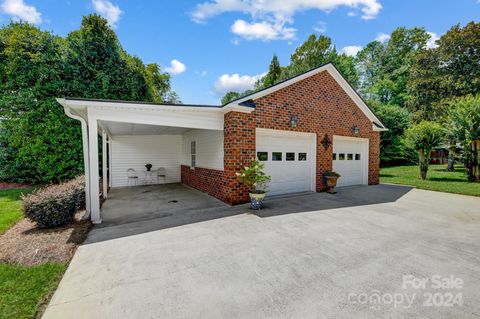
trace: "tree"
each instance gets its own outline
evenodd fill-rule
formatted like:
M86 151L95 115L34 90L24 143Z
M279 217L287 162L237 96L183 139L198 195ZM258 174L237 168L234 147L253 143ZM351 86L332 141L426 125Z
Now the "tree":
M178 96L170 90L169 78L158 70L148 70L140 59L132 56L123 50L115 34L108 26L106 20L96 15L85 16L80 29L72 32L64 39L26 23L12 23L0 28L0 112L0 180L34 184L56 182L71 178L83 172L83 162L80 123L65 116L63 108L56 102L55 98L64 96L149 101L178 100Z
M269 66L269 70L267 74L262 80L262 85L263 87L267 87L272 85L278 82L280 79L282 71L278 58L276 54L274 54L274 55L271 62Z
M232 91L229 91L222 97L221 102L223 106L231 101L236 99L240 97L241 96L240 93Z
M329 37L323 35L317 36L313 34L308 37L308 39L297 48L291 56L289 66L286 67L282 77L283 79L291 77L307 71L326 63L332 62L352 86L357 87L358 83L358 76L355 67L354 58L343 54L338 54Z
M64 40L47 32L43 32L30 24L22 23L12 23L0 29L0 39L3 44L0 54L2 62L0 66L0 112L3 119L0 124L0 180L13 181L28 183L46 183L72 177L82 172L81 139L79 126L72 120L66 117L63 110L53 98L65 95L64 64L62 54L64 50Z
M410 112L405 108L394 105L385 105L371 100L369 104L374 109L375 113L386 127L389 130L381 133L380 161L382 166L391 165L401 165L415 163L416 161L416 150L414 150L406 144L403 138L404 132L410 126L411 118Z
M385 43L374 41L370 43L361 51L357 55L356 60L358 72L360 75L360 92L366 97L380 102L384 104L391 104L405 107L410 98L408 93L407 86L410 76L410 70L416 56L426 48L426 44L430 36L424 28L413 28L409 29L401 27L394 30L390 36L390 40Z
M463 28L458 25L453 27L437 41L438 47L426 50L417 56L412 67L408 89L411 98L408 104L411 110L418 113L417 118L422 119L431 119L445 112L441 101L449 98L480 93L480 47L480 23L470 22Z
M431 152L443 139L445 135L444 129L438 123L427 121L423 121L418 124L416 124L407 129L405 133L405 138L410 145L418 151L419 158L420 178L425 181L427 175Z
M462 159L467 171L469 181L480 181L480 165L479 161L480 141L480 94L474 96L470 95L454 100L449 112L449 132L453 138L454 141L461 143L463 151Z
M159 65L155 63L146 65L145 72L145 76L149 93L153 102L162 103L162 102L169 103L180 103L180 99L176 93L171 90L170 80L170 76L167 72L162 72Z

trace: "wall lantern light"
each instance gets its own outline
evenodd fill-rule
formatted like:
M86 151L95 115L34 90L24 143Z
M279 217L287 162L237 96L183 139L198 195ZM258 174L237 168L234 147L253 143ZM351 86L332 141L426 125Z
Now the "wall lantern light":
M298 117L294 115L290 116L290 123L291 127L295 128L296 126L297 128L298 118Z
M358 135L360 132L360 128L356 125L354 126L353 126L352 130L355 135Z

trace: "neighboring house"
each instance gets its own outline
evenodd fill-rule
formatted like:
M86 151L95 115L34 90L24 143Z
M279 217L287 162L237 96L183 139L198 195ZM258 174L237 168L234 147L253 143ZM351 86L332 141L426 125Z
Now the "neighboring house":
M93 222L100 222L99 183L98 134L103 136L103 149L110 145L103 158L103 177L113 187L127 186L126 169L131 168L142 172L146 163L152 163L154 168L165 167L167 183L181 182L231 204L248 202L248 192L234 174L256 156L265 163L267 174L271 175L270 194L280 194L323 190L325 186L323 176L324 172L334 170L341 174L338 186L366 184L377 184L379 180L379 158L380 132L386 129L351 86L346 81L332 64L327 64L252 94L245 96L221 106L155 104L151 103L67 98L57 100L64 106L67 115L82 122L83 139L88 193L88 206ZM107 193L106 182L102 192Z

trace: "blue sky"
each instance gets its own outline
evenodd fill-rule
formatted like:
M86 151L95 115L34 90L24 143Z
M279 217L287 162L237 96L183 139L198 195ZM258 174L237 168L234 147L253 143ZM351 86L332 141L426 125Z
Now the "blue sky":
M0 0L0 24L6 24L11 19L23 19L62 36L79 27L82 16L94 12L106 17L115 30L124 48L130 53L138 56L146 63L157 63L172 74L172 85L185 103L217 104L225 91L246 89L253 84L256 78L266 71L273 54L277 54L282 65L288 64L290 53L312 33L323 34L331 37L338 50L353 54L361 47L375 39L385 40L390 32L398 26L423 26L435 37L444 33L454 24L480 20L480 0L288 0L283 1L267 0L144 1L136 0Z

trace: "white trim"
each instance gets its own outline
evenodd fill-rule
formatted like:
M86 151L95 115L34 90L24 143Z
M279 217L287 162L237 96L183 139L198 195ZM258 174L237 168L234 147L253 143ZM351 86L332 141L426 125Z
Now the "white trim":
M86 216L90 216L91 211L90 190L89 158L89 151L88 132L88 128L87 123L85 119L79 116L75 115L71 113L68 107L64 106L64 110L67 116L73 119L79 120L81 124L82 136L82 146L83 150L84 170L85 186L86 208Z
M339 141L351 141L362 142L362 158L364 158L363 171L362 184L367 185L368 185L369 175L369 171L370 151L369 144L370 140L367 138L353 137L347 136L333 135L332 146L332 151L336 140ZM333 166L333 162L332 160L332 164Z
M107 133L104 131L102 131L102 185L103 189L102 191L104 200L108 198L108 193L107 195L108 190L108 186L107 167Z
M75 109L96 108L100 109L107 108L113 108L127 110L128 109L137 111L142 110L161 111L184 112L213 113L219 113L223 114L232 111L247 113L253 112L254 108L240 105L231 105L227 107L205 106L172 105L168 104L144 103L132 103L124 101L104 101L82 100L63 98L57 98L56 101L65 107L66 106Z
M316 191L317 154L317 133L299 132L295 131L279 130L260 128L256 128L256 139L258 134L266 134L278 136L296 136L307 137L311 139L310 153L311 160L310 175L311 173L310 184L310 191ZM255 146L255 157L257 150Z
M373 122L376 122L384 127L385 127L365 103L357 93L348 83L344 78L332 64L329 63L325 65L280 83L271 87L231 102L224 106L227 108L231 108L237 106L242 103L249 100L254 100L267 95L305 79L321 72L326 71L330 74L355 103L372 122L372 129L375 131L384 131L388 129L384 128L378 128Z
M99 176L98 153L98 138L97 123L97 119L89 116L88 120L89 132L89 151L90 173L90 186L91 208L91 217L92 223L97 224L101 223L100 209L99 194Z
M109 171L108 186L111 187L112 187L112 148L112 138L110 134L108 137L108 146L107 144L108 150L108 173Z

